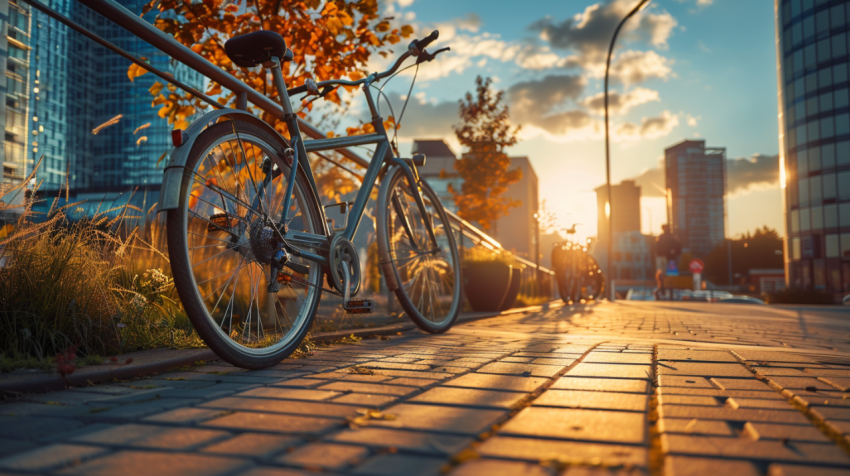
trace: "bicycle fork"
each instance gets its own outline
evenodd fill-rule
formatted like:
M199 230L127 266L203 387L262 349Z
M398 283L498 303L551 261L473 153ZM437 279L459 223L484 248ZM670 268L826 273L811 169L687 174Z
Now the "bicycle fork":
M433 223L430 215L427 211L417 178L413 171L404 160L397 158L393 158L391 162L400 167L405 175L412 194L422 217L432 245L431 252L439 249ZM402 226L414 245L418 250L418 243L416 240L408 218L404 212L399 198L395 194L392 198L394 208L402 221Z

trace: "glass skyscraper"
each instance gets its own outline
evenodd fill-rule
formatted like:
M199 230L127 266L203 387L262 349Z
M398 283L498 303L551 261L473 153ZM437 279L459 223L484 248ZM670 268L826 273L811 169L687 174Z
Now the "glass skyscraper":
M63 186L67 177L72 189L95 193L120 192L130 187L155 185L161 183L163 163L156 163L170 147L170 126L158 114L159 107L152 107L149 89L157 78L149 74L130 80L127 74L128 61L37 11L33 15L31 88L36 92L30 96L30 127L34 133L29 153L33 161L44 157L38 175L42 190L56 190ZM184 66L174 64L168 56L74 0L42 0L45 4L93 32L160 69L171 73L184 82L199 89L203 88L203 76ZM144 2L140 0L118 0L132 12L140 12ZM153 21L154 13L150 13L148 20Z
M850 96L848 76L848 44L850 40L850 2L843 0L775 0L779 95L780 170L786 221L786 278L790 287L815 289L836 294L850 292Z
M3 123L4 135L4 146L0 153L0 161L3 167L3 173L0 182L13 185L20 184L26 176L27 170L28 117L30 62L30 9L28 5L12 0L0 0L0 68L4 73L4 79L0 84L0 107L4 108L0 119ZM21 201L23 194L17 194L15 202ZM4 197L8 201L12 201L12 197Z

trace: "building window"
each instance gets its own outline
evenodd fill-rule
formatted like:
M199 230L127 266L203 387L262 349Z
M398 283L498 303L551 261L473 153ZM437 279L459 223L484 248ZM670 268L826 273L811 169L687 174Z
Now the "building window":
M821 176L816 176L809 179L809 183L810 203L813 205L818 205L822 204L822 199Z
M800 238L793 238L791 241L791 259L795 260L799 260L801 257L801 242ZM848 246L850 246L850 242L848 242ZM850 235L847 236L850 237Z
M835 117L835 127L834 125L832 116L821 119L820 124L821 138L828 139L834 137L836 127L845 129L843 133L839 129L839 134L845 134L850 133L850 121L847 114L845 114ZM818 168L819 170L819 163Z
M799 205L802 207L808 206L810 204L809 185L809 181L807 178L803 178L798 181L798 189L799 195L798 197L799 201Z
M811 212L812 230L818 231L823 229L823 218L822 207L817 206L811 208Z
M850 141L841 141L836 144L836 164L839 165L850 164Z
M825 112L833 110L833 96L832 92L827 92L819 96L819 107L820 111ZM826 77L829 77L831 81L831 75Z
M840 238L841 252L841 256L844 258L850 258L850 234L841 234Z
M822 176L822 180L823 186L822 191L824 202L836 198L836 178L835 174L827 174Z
M824 205L824 224L825 228L838 228L837 207L835 204Z
M840 250L839 235L835 234L830 234L825 236L825 256L828 258L835 258L840 257Z
M813 273L814 287L817 289L826 289L826 274L825 263L824 259L815 259L813 262Z
M799 210L796 209L791 211L790 215L791 217L790 222L791 233L795 233L799 232L800 226Z
M833 137L833 135L845 135L850 134L850 115L846 114L835 115L835 127L834 134L831 130L829 131L823 131L822 137L826 138ZM828 126L827 127L831 126L831 122ZM829 135L825 135L829 132Z
M839 199L843 201L850 200L850 171L838 173L837 175L838 179L838 193Z
M811 210L808 208L800 208L800 231L805 232L811 230Z

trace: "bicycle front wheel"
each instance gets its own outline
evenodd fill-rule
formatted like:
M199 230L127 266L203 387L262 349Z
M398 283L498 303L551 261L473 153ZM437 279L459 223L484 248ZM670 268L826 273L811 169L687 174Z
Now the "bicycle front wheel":
M402 307L417 326L430 333L446 332L456 320L459 313L461 298L461 272L457 246L448 218L437 196L428 184L423 181L419 184L425 204L426 214L421 213L402 169L396 166L390 169L382 182L378 199L378 242L385 281L398 284L395 293ZM434 245L424 219L430 220L437 240Z
M280 248L279 235L285 232L277 223L281 217L287 182L292 173L292 165L282 152L289 146L279 137L251 124L235 120L223 121L204 130L194 143L186 164L187 169L178 208L168 211L167 231L170 260L176 288L186 311L197 332L219 357L239 367L257 369L276 364L296 350L308 332L320 301L323 272L320 265L294 256L290 261L299 272L286 267L278 274L271 276L274 255ZM287 216L287 231L322 235L321 216L317 200L303 175L299 173L296 178L294 197ZM316 254L315 245L292 242L294 246ZM280 284L278 291L269 287L273 279Z

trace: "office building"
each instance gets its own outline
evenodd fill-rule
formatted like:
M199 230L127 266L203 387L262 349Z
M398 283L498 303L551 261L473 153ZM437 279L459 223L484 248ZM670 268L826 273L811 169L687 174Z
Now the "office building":
M508 214L496 221L490 234L494 238L506 249L526 259L533 261L537 248L537 223L534 215L538 210L538 184L537 177L528 157L511 157L511 169L521 168L522 178L517 182L510 185L504 196L520 202L520 206L509 210ZM440 199L445 209L457 214L457 207L449 190L449 185L457 191L461 190L463 180L454 168L457 157L454 151L441 139L429 140L417 139L413 142L411 154L421 153L426 155L426 164L418 169L421 176L428 182ZM545 249L538 252L548 254L551 250Z
M13 0L0 0L0 56L0 68L4 73L4 81L0 82L0 106L4 109L0 116L5 134L3 148L0 152L0 160L3 166L3 174L0 181L8 186L19 185L27 175L27 144L29 140L28 127L29 82L30 68L30 8L26 3ZM15 197L5 196L3 200L19 202L23 197L22 193Z
M615 234L627 232L641 232L641 208L640 204L641 188L632 180L625 180L618 184L612 184L613 206L612 220ZM597 208L598 216L597 221L598 237L601 242L607 243L608 231L608 217L606 212L607 196L607 185L602 185L594 190L597 195Z
M714 147L706 147L704 140L684 140L665 149L665 175L672 232L681 242L684 253L690 253L696 257L705 257L718 245L722 243L725 237L726 148Z
M850 1L775 0L779 95L778 107L781 178L786 220L786 278L790 287L815 289L839 295L850 291L850 96L848 92L848 49L850 18Z
M535 215L538 211L539 201L538 178L528 157L511 157L510 170L520 169L522 173L520 180L510 185L503 196L519 202L519 206L508 210L508 214L496 220L491 234L503 247L521 257L536 263L540 257L534 254L547 253L551 250L543 250L538 246L539 234L540 230Z
M613 197L612 204L613 208L612 219L614 234L612 271L614 279L622 281L654 279L653 261L654 253L652 247L653 237L641 234L641 188L632 180L625 180L618 184L612 184L611 189ZM606 209L608 202L607 186L603 185L595 189L597 196L597 227L598 233L596 243L591 253L605 270L607 266L608 220Z

